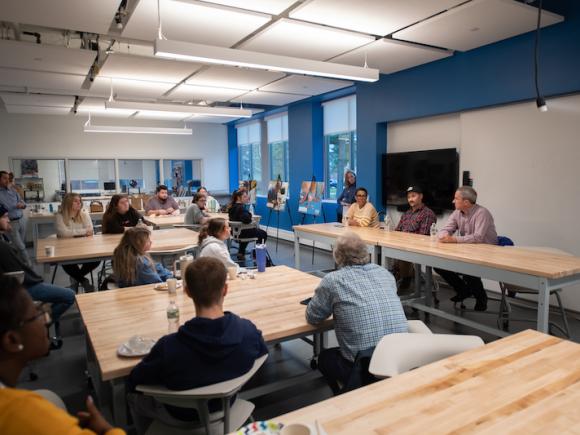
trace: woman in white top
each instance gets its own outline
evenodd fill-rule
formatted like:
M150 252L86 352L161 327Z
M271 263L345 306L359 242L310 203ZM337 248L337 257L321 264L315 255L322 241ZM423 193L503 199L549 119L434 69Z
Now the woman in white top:
M93 226L91 218L88 212L82 209L82 203L80 195L76 193L67 193L64 197L61 204L61 211L56 214L56 222L57 236L60 238L89 237L93 236ZM99 266L99 261L79 264L70 264L62 266L65 271L72 279L73 289L78 292L79 283L87 291L93 291L94 287L85 276Z
M198 242L200 247L200 257L213 257L221 260L226 267L235 267L239 270L239 265L232 260L227 247L225 241L229 239L231 234L228 222L222 218L213 218L202 228L199 234Z
M347 213L348 225L352 226L369 227L379 227L378 213L372 204L367 201L368 197L368 193L366 189L361 187L356 190L355 197L356 202L350 206Z

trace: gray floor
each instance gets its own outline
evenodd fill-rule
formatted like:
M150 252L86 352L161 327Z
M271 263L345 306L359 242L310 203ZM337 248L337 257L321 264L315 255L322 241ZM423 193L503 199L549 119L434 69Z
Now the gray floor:
M92 392L85 371L85 359L86 355L84 331L76 306L64 315L61 328L64 339L64 345L62 349L54 351L47 357L34 363L31 370L39 376L34 382L29 379L30 370L24 371L19 387L30 389L47 388L53 390L62 397L71 413L84 408L85 397ZM257 405L254 417L258 420L269 419L276 416L331 397L330 388L319 378L303 383L294 385L281 391L251 400ZM310 367L311 347L303 341L295 340L272 348L268 362L247 387L254 387L275 380L311 371ZM327 252L315 250L312 258L312 248L303 247L301 251L301 263L304 271L330 270L333 266L332 256ZM433 332L480 335L487 342L496 339L455 323L431 316L428 323ZM276 252L274 240L269 242L269 249L275 264L294 265L294 256L293 245L288 242L280 241ZM496 328L496 316L488 313L475 313L469 312L464 315ZM439 295L441 309L453 312L453 307L448 298L454 294L448 289L442 288ZM569 317L572 331L572 337L576 342L580 336L580 321L572 313ZM514 307L514 316L535 319L535 311ZM513 332L534 327L534 323L512 322L509 329ZM69 281L67 275L59 268L56 278L56 284L68 286ZM491 300L488 311L497 313L498 303ZM421 315L409 310L408 318L425 318ZM335 336L331 333L329 339L329 345L336 345ZM557 313L553 313L551 319L560 320ZM470 307L474 302L468 301L466 306ZM107 407L103 407L104 413L108 415Z

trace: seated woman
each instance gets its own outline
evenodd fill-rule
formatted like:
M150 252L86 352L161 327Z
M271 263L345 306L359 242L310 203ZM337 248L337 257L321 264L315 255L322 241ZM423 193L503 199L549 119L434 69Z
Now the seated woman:
M122 234L126 228L136 226L141 221L149 225L154 225L151 223L144 220L142 215L134 208L130 205L128 197L125 195L114 195L111 199L103 216L102 221L102 226L103 234Z
M212 212L219 212L220 210L220 205L218 201L212 196L209 193L207 189L203 186L202 186L197 189L197 193L202 193L206 195L207 200L206 205L207 211Z
M191 225L202 225L206 223L210 218L209 214L205 210L206 206L207 198L205 194L197 192L194 196L192 200L192 204L188 208L185 215L184 220L184 224Z
M233 192L231 200L228 209L229 221L240 222L244 224L248 224L252 223L253 219L252 213L249 210L249 195L245 189L241 189ZM249 238L256 237L259 244L261 244L265 242L267 238L267 232L259 228L243 229L240 234L240 237ZM248 242L240 242L237 256L238 260L245 260L245 252Z
M76 193L67 193L64 197L61 204L61 211L56 214L55 221L58 238L89 237L93 235L93 226L91 218L88 212L82 208L82 203L80 195ZM99 262L89 262L78 264L68 264L62 265L63 270L72 278L72 288L77 292L80 283L85 291L94 291L94 287L85 276L99 266Z
M199 234L198 243L200 247L200 257L213 257L221 260L226 268L231 267L237 267L239 272L239 265L232 260L226 245L225 241L229 239L231 234L228 222L222 218L213 218L202 228Z
M103 417L89 396L86 403L87 411L79 413L77 419L33 391L15 388L23 368L31 361L45 357L49 349L47 327L51 322L50 312L45 305L35 305L26 290L12 277L0 277L0 362L0 433L4 435L18 435L23 434L34 435L50 433L87 435L92 434L120 435L126 433L122 430L113 428Z
M348 218L348 225L352 226L369 227L379 228L379 224L378 213L372 204L367 201L368 195L368 191L364 188L360 187L355 192L356 203L352 204L348 210L346 217Z
M150 231L146 227L138 226L126 230L119 244L114 250L112 259L115 279L119 287L128 287L163 282L172 277L172 273L160 264L154 262L147 252L151 247Z

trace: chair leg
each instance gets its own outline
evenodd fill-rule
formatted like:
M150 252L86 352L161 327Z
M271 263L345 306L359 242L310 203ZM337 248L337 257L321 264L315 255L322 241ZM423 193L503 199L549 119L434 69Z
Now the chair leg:
M557 301L560 311L564 325L565 334L568 339L570 338L570 334L569 323L568 321L566 312L563 306L561 298L560 293L559 291L555 291L554 293L556 297Z
M211 435L210 428L210 417L209 410L208 405L209 407L209 401L207 400L202 400L198 409L200 416L200 418L205 428L206 434L207 435ZM223 432L226 433L228 432Z
M54 284L57 271L58 267L58 264L55 264L54 267L51 283L52 284Z
M230 404L229 397L225 397L223 398L222 399L222 403L224 414L224 434L226 434L230 433Z

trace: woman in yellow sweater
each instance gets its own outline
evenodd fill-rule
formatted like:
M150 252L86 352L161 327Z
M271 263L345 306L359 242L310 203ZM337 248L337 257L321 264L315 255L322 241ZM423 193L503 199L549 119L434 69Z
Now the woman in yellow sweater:
M123 435L125 431L113 428L102 416L89 396L87 400L87 411L79 413L76 419L38 394L31 391L16 389L15 386L22 370L29 361L45 356L49 348L47 326L51 323L50 310L46 305L38 305L34 303L27 292L15 278L3 276L0 280L0 434L5 435L37 434L60 435L88 435L92 434Z
M368 196L368 192L365 188L361 187L356 190L355 195L356 202L349 207L346 216L349 226L372 227L379 227L378 213L372 204L367 201Z

